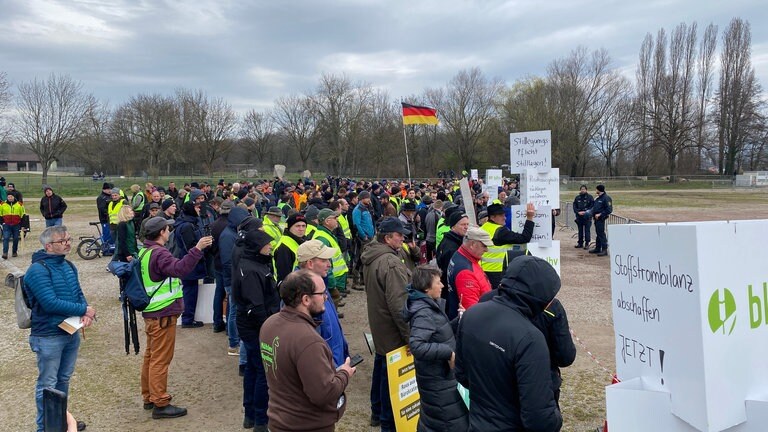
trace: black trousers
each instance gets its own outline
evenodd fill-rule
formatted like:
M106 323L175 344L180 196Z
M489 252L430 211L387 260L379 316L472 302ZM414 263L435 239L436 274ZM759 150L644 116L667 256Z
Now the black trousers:
M595 249L599 251L603 251L607 250L608 246L606 234L605 229L606 221L602 219L596 219L595 222L596 244Z
M592 223L591 219L580 217L575 218L578 228L578 245L589 245L591 241L591 227Z

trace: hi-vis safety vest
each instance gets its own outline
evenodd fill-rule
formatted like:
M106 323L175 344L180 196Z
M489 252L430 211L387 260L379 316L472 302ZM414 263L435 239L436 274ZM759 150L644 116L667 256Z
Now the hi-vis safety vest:
M351 240L352 238L351 230L349 224L348 220L346 216L342 214L340 214L337 218L338 222L341 227L346 238Z
M305 239L308 240L315 238L315 234L317 231L317 227L313 225L308 223L307 226L305 233Z
M393 205L395 209L398 214L400 213L400 208L401 202L400 198L394 197L396 196L391 196L389 199L389 200Z
M348 274L348 268L345 260L337 241L334 236L321 229L317 229L315 233L315 238L320 239L324 239L329 242L329 247L336 248L336 253L331 259L333 268L332 269L334 277L338 278Z
M480 263L482 269L486 272L502 272L508 266L508 252L516 250L523 250L522 245L510 244L488 247L488 251L483 254ZM487 220L480 228L487 232L492 239L498 229L502 227L502 226Z
M282 233L279 227L272 222L268 217L269 216L264 216L263 221L263 228L265 232L273 238L272 243L271 241L273 254L279 243L282 237Z
M152 281L150 278L149 264L154 247L147 250L141 252L139 256L141 263L141 272L144 286L147 294L152 296L149 304L143 312L155 312L163 309L169 306L177 299L182 298L183 294L180 279L168 277L159 282Z
M109 223L115 225L119 224L118 215L120 210L124 203L124 199L121 199L116 202L112 200L108 205L108 211Z
M294 256L294 260L292 265L292 269L298 268L298 249L299 245L291 236L287 235L283 235L280 240L277 248L284 246L288 248L292 252ZM272 260L273 264L273 272L275 280L277 281L277 271L274 260Z
M447 226L445 217L441 217L438 221L436 227L436 249L440 245L442 241L445 234L449 231L451 227Z

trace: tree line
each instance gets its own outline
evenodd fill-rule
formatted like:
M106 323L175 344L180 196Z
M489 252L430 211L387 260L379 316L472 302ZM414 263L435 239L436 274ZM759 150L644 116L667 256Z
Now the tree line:
M749 22L735 17L718 37L718 28L710 23L701 33L696 23L682 23L669 31L663 28L642 40L633 79L613 65L607 50L580 47L550 63L544 76L531 76L509 84L486 75L478 67L460 71L445 84L405 98L407 102L437 108L440 126L402 126L400 102L370 83L358 82L345 75L323 73L313 90L279 97L270 109L237 114L226 100L210 96L201 90L178 89L172 94L138 94L113 108L95 99L81 83L64 74L19 83L14 94L5 74L0 73L0 113L7 113L0 123L0 139L26 147L41 159L44 183L52 162L81 165L85 170L130 175L143 172L153 176L200 169L209 176L226 167L260 168L269 173L276 162L294 170L312 169L343 176L405 176L404 137L408 143L412 170L420 177L434 176L437 170L497 167L509 164L509 132L551 129L553 166L561 167L561 174L578 177L598 175L669 175L672 182L677 176L710 172L725 175L766 168L768 132L765 101L751 61L751 31Z

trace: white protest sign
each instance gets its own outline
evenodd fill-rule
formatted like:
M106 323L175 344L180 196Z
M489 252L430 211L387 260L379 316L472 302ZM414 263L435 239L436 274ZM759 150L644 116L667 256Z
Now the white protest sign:
M609 225L613 319L616 341L617 376L624 382L639 378L642 385L629 392L614 392L610 408L613 416L638 409L643 392L667 392L671 413L697 430L714 432L728 430L747 421L746 400L768 393L768 374L763 373L768 351L768 276L764 268L768 258L768 220L628 225ZM650 417L645 424L636 424L634 430L654 430ZM712 247L712 239L717 239L717 247ZM677 428L668 430L681 431L688 429Z
M479 178L478 174L478 170L476 169L471 169L470 172L470 178L474 180L478 180Z
M533 203L537 209L542 206L549 206L555 209L560 209L559 172L559 168L554 168L546 172L541 172L531 169L526 170L521 176L520 188L521 192L521 203Z
M552 216L550 207L544 206L542 207L536 207L536 211L533 220L534 224L534 228L530 243L538 243L542 247L550 247L552 243L552 239L551 220ZM511 230L522 234L526 220L526 205L518 205L516 206L511 206L512 212L512 225Z
M510 133L510 171L514 173L523 173L526 169L547 170L551 168L551 131L546 130L544 131L535 131L515 133Z
M559 276L560 274L560 240L551 241L551 247L544 247L540 244L534 243L527 243L527 251L532 255L546 260L556 271Z
M461 192L463 206L468 217L471 225L477 225L477 221L475 213L474 206L473 195L470 189L468 181L466 178L462 178L459 183Z
M487 186L487 190L489 194L489 203L498 198L498 188L503 185L502 170L498 169L487 169L486 172L486 179L485 183Z

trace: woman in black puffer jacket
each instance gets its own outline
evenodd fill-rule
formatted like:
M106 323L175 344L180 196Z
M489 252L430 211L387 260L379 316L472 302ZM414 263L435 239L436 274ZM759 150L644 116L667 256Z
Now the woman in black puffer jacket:
M434 266L421 266L416 269L413 275L412 284L408 288L408 297L403 313L405 318L410 324L409 348L415 359L416 376L421 402L421 411L417 430L421 432L430 431L467 431L469 426L467 408L457 390L457 382L453 371L456 345L454 335L458 322L458 317L450 322L443 309L446 301L440 297L443 286L440 280L440 270ZM458 312L463 313L463 307Z

